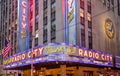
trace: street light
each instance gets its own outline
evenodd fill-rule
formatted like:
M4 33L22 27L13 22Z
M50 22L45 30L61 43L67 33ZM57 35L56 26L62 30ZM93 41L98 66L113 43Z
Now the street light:
M33 61L35 57L35 53L32 52L31 63L31 76L34 76L33 71L35 74L35 67L33 65ZM32 35L32 36L31 40L32 38L32 42L34 38L38 37L38 34ZM34 43L32 43L32 50L33 52Z
M35 76L33 74L33 64L34 54L32 52L31 63L31 76ZM35 36L32 35L32 50L33 52L33 48L34 44L33 46L33 40Z

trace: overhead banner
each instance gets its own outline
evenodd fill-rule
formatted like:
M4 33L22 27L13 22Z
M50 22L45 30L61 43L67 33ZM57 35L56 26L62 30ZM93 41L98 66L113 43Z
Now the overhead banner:
M73 44L75 45L76 43L76 9L75 11L76 7L76 0L67 0L67 25L68 39L68 43Z
M18 38L18 52L24 51L28 49L29 47L29 35L28 22L28 0L18 0L18 27L17 25L18 29L18 34L17 32Z

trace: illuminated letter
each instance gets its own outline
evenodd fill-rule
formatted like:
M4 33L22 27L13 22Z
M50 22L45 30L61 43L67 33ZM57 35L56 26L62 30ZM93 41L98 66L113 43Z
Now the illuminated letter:
M111 60L109 58L111 57L107 55L107 56L106 60L109 61Z
M22 60L26 59L25 58L25 54L22 54Z
M95 53L95 58L98 59L99 58L99 54L97 53Z
M22 27L25 28L26 27L26 23L23 23L22 21Z
M22 20L25 21L26 20L26 16L24 15L22 15Z
M22 1L23 11L22 13L25 14L26 12L26 2L24 1Z
M110 56L110 61L112 61L112 56Z
M25 7L26 7L26 1L22 1L22 6Z
M71 8L73 3L73 0L68 0L68 4L69 8Z
M101 55L102 60L105 60L104 54Z
M35 56L37 56L38 49L35 49L34 52Z
M92 58L92 53L93 52L89 51L89 57Z
M79 55L82 56L83 56L83 50L81 49L79 49Z
M85 50L84 55L84 56L88 57L87 50Z
M31 51L29 51L28 54L28 58L32 57L31 56Z
M39 48L39 52L41 53L38 54L42 55L43 51L43 47L41 48Z

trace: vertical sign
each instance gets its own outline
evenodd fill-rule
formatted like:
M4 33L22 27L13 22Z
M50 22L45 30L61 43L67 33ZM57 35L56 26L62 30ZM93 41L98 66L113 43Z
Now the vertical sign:
M75 8L76 4L76 0L67 0L67 26L68 32L67 30L68 34L68 43L73 44L75 45L76 43L76 9L75 11L76 7Z
M28 49L29 47L29 37L28 24L28 0L18 0L18 52L24 51Z

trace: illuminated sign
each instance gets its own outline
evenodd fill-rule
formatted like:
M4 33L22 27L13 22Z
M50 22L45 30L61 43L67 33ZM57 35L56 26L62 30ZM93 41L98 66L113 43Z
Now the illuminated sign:
M112 61L112 56L110 55L100 53L86 50L80 49L79 50L79 56L91 58L99 60L108 61Z
M75 11L76 7L76 0L67 0L67 5L66 3L67 7L67 11L66 9L67 13L67 18L66 16L67 20L67 28L65 29L67 29L66 33L67 31L68 43L76 45L76 9Z
M31 58L34 62L35 63L50 61L68 61L82 63L90 64L101 65L108 66L108 65L112 66L112 55L103 53L103 52L94 51L82 48L77 47L75 46L63 44L59 44L53 43L51 44L49 44L44 46L40 46L30 50L22 52L11 57L7 59L5 59L3 63L5 66L9 66L9 68L15 66L13 67L18 66L27 65L31 63Z
M18 22L18 26L17 26L19 33L17 33L18 37L17 35L18 39L18 51L20 52L26 50L28 50L29 46L29 38L28 40L29 34L28 21L28 0L18 0L18 20L17 18Z
M108 18L107 20L106 18L105 25L105 30L106 34L109 38L113 38L114 36L115 30L114 29L113 22Z
M17 62L23 60L33 58L33 56L34 54L34 57L41 56L42 56L43 52L42 54L43 50L43 48L38 48L36 49L35 49L31 51L30 51L20 54L17 55L12 57L5 60L4 61L3 63L6 64Z
M120 68L120 56L115 56L115 66L116 68Z

